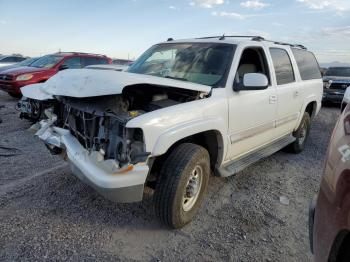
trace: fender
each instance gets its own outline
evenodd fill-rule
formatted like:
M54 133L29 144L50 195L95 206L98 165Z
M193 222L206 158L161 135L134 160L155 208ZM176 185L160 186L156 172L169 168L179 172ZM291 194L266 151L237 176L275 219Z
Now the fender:
M36 83L38 84L33 84L25 86L21 88L21 93L22 91L23 96L28 98L42 101L47 100L54 99L53 96L43 91L43 87L45 86L45 83Z
M153 148L152 153L153 156L158 156L166 153L168 149L178 141L187 137L200 133L208 131L217 131L221 136L223 143L222 148L223 146L223 155L225 155L226 149L224 137L221 131L217 129L213 129L213 127L219 128L223 126L223 119L211 117L199 119L187 122L173 128L171 128L159 136Z
M297 130L301 122L303 117L303 113L304 113L308 104L312 102L316 102L316 109L314 117L315 116L316 116L320 110L321 106L320 98L319 98L315 95L314 94L307 96L304 100L301 109L297 123L294 129L295 130Z

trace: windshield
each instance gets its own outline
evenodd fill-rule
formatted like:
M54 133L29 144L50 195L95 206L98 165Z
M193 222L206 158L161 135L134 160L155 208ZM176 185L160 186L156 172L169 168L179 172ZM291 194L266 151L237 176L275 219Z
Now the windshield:
M17 64L20 66L27 66L31 64L39 58L29 58Z
M350 77L350 67L345 67L343 68L330 68L326 71L325 75L327 76L331 76L346 77Z
M143 54L127 71L133 73L143 74L186 81L211 86L225 85L226 80L230 67L235 48L235 45L210 43L175 43L173 44L162 44L154 46Z
M40 58L30 65L31 67L44 68L51 68L57 64L63 57L64 56L56 55L47 55Z

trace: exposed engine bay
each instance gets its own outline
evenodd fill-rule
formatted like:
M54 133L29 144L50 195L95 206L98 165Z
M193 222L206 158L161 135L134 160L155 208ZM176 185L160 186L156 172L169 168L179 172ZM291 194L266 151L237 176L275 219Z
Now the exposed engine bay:
M98 151L103 155L105 160L110 159L116 160L120 167L130 163L134 164L145 160L149 153L145 152L144 138L142 130L137 128L126 128L126 123L130 120L143 114L182 103L193 101L204 97L203 92L181 89L170 87L161 87L150 85L137 85L124 88L123 93L119 95L102 96L83 98L77 98L61 96L56 97L59 102L54 106L54 113L58 116L56 126L69 130L88 151Z

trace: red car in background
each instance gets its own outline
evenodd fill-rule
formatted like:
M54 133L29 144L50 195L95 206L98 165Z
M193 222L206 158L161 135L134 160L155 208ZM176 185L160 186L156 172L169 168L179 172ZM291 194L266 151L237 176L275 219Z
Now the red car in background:
M68 69L76 69L83 68L89 65L102 64L111 64L112 60L104 55L90 54L86 53L64 52L48 55L47 55L40 58L29 66L11 69L4 71L0 73L0 89L6 92L13 97L21 97L21 93L20 88L27 85L44 82L61 70Z
M346 261L350 261L350 104L347 104L335 127L327 153L326 163L323 177L318 195L312 203L309 212L309 220L310 240L311 250L315 256L315 261L319 262L328 261L333 262Z

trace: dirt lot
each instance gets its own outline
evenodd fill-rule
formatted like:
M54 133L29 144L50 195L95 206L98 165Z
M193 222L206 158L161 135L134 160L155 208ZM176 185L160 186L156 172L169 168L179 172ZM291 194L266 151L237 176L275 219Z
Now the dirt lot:
M102 198L90 188L71 175L69 169L62 160L49 154L44 145L28 130L30 123L18 119L18 114L14 109L16 101L0 91L0 117L3 121L0 126L0 261L37 260L66 260L159 261L312 261L308 243L307 216L309 200L317 192L322 172L324 157L329 139L339 112L337 108L324 108L313 124L311 135L306 149L302 154L296 155L280 152L252 166L235 176L227 179L212 177L207 198L197 219L183 229L171 231L161 226L153 214L150 196L141 203L131 204L114 204ZM280 204L280 196L289 198L289 205ZM15 148L10 150L2 147Z

